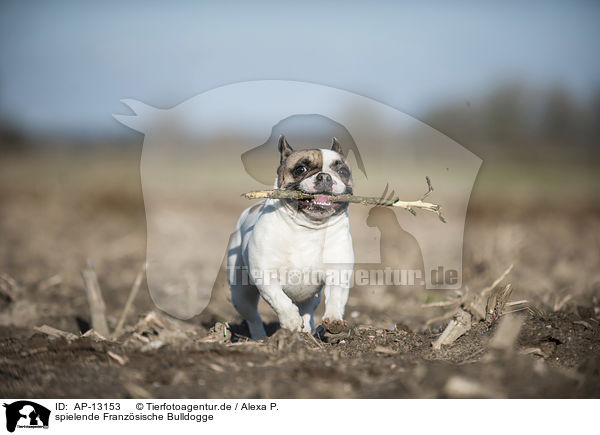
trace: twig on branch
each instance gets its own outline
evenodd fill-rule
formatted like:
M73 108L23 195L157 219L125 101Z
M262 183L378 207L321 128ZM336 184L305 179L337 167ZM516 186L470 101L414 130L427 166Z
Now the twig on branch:
M405 209L416 216L415 208L433 212L437 215L442 222L446 222L441 213L441 207L440 205L423 201L433 190L429 177L426 177L428 187L428 191L416 201L400 201L397 197L393 197L393 193L386 198L387 186L382 197L370 197L350 195L349 194L333 195L312 194L299 191L278 190L272 190L252 191L240 195L248 199L313 199L317 196L325 196L332 202L342 202L355 203L365 205L385 206L401 208Z

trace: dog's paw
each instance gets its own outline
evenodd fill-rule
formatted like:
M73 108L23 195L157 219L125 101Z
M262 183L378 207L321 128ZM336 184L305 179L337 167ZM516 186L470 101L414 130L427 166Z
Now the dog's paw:
M344 320L338 319L340 320L333 320L326 318L322 320L322 326L329 332L333 334L338 334L344 331L348 328L347 322Z
M303 320L298 312L293 312L283 315L279 315L279 319L281 327L294 332L298 332L302 330L303 326Z
M306 314L302 316L303 324L301 331L302 332L307 333L311 333L313 332L312 327L313 322L311 321L312 317L310 314Z

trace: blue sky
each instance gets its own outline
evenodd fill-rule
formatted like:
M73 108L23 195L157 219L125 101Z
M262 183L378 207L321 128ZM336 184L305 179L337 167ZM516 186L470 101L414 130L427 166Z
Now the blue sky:
M560 84L584 101L600 87L600 58L597 54L600 40L600 2L484 2L276 2L125 2L59 1L55 2L5 1L0 6L0 119L29 131L80 134L126 134L126 128L114 120L111 114L129 112L118 100L131 97L159 107L171 107L199 93L218 86L247 80L280 79L305 81L333 86L377 99L418 118L437 105L449 100L477 100L488 90L505 81L517 80L537 89Z

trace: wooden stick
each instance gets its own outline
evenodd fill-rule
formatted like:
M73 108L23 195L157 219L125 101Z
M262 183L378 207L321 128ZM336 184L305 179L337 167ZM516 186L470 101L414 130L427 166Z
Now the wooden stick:
M441 205L430 203L422 201L433 191L429 178L426 177L427 184L429 189L422 197L415 201L402 201L397 198L372 197L358 196L346 194L336 195L332 195L312 194L299 191L273 190L252 191L240 195L248 199L313 199L317 196L325 196L332 202L344 202L368 205L396 207L405 209L416 216L415 208L421 209L434 212L442 222L446 222L441 213Z
M117 338L119 335L124 325L127 315L136 296L141 286L142 281L144 274L146 270L146 262L137 274L124 308L117 325L112 335L113 338Z
M105 305L95 271L91 260L88 260L88 267L82 271L82 276L87 293L91 317L91 326L96 332L106 338L110 337L105 315Z

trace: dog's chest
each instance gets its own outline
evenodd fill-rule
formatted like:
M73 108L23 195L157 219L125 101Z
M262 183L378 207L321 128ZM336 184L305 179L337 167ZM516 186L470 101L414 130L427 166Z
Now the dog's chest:
M271 259L277 265L278 277L286 294L295 302L303 301L313 296L321 287L324 281L325 271L327 267L323 260L324 246L326 242L326 233L318 231L303 231L299 232L289 232L280 235L279 242L280 255Z
M327 272L336 261L331 261L338 259L340 263L345 260L349 249L351 255L351 242L347 225L341 225L318 230L295 226L290 226L288 222L284 222L277 218L276 213L260 218L254 227L249 249L250 267L262 270L263 272L276 275L285 293L296 303L310 298L322 287ZM343 254L343 258L338 254Z

